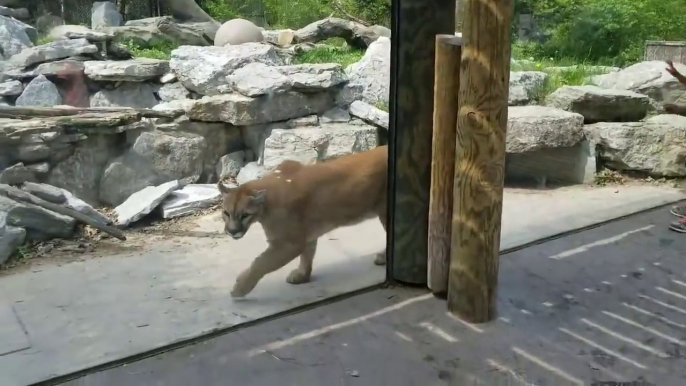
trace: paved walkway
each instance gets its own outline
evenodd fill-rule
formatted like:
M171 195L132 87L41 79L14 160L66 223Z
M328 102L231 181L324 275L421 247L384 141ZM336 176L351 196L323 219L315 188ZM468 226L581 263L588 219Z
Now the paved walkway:
M680 386L686 384L686 235L668 231L665 224L674 218L663 208L505 255L501 258L498 320L484 325L469 325L447 315L445 302L419 290L397 289L380 290L234 332L160 355L65 383L70 386L175 385L290 385L297 386L342 385L396 386L441 385L617 385L623 382L633 385Z

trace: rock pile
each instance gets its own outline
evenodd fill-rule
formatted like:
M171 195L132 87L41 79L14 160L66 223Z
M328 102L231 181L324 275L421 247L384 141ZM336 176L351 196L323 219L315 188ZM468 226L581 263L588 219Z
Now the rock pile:
M88 211L93 218L99 218L93 207L106 206L115 208L114 225L125 226L154 211L166 219L216 204L219 196L214 184L221 179L233 184L257 179L286 159L316 162L367 150L384 143L389 125L388 106L390 77L390 39L381 28L356 29L355 42L368 48L362 60L346 68L336 64L292 64L292 43L309 44L338 21L328 19L297 31L261 31L265 41L215 47L202 24L179 23L168 17L129 21L123 25L108 4L94 3L93 29L66 25L52 30L53 42L36 46L31 27L11 18L0 16L0 37L7 33L13 39L0 41L4 55L0 68L0 118L0 183L16 186L47 201ZM686 119L665 115L647 118L661 102L681 99L686 89L666 76L662 63L646 62L593 79L598 86L563 87L541 100L550 75L536 71L513 71L510 76L506 177L581 183L592 180L598 159L617 170L638 170L655 176L685 176L683 142ZM73 219L0 196L0 246L14 246L26 239L69 236L75 227ZM118 41L131 38L148 45L164 36L174 36L186 43L173 51L170 60L134 58ZM79 205L57 197L61 195L79 200Z

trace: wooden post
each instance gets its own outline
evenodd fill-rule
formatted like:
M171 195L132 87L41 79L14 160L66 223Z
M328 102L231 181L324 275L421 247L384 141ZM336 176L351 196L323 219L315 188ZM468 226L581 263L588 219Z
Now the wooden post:
M451 35L436 35L433 132L430 198L428 232L428 287L437 295L442 296L447 293L449 272L454 174L460 63L461 59L461 38Z
M449 279L448 306L451 313L470 323L484 323L496 317L496 299L499 259L505 154L506 127L508 114L511 20L513 16L513 0L466 0L463 34L463 54L461 66L455 176L450 273Z
M454 34L454 12L455 0L394 0L392 5L391 72L390 94L389 169L388 223L387 228L389 257L387 271L389 279L408 284L427 285L427 253L429 194L430 190L435 42L436 34Z

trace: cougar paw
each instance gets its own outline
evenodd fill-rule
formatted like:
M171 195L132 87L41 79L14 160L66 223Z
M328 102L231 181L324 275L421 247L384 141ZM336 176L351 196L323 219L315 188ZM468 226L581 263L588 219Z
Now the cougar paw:
M250 278L247 271L239 275L235 283L231 292L231 296L234 298L240 298L245 296L253 290L257 283L250 280Z
M310 275L303 271L299 269L295 269L288 275L286 279L287 283L294 284L302 284L308 282L310 278Z
M377 253L374 262L374 264L379 265L385 265L386 263L386 253L385 251L383 252Z

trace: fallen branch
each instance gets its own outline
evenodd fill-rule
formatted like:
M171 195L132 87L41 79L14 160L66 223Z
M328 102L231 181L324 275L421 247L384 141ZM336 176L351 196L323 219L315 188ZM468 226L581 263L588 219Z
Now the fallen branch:
M118 108L116 107L91 107L87 108L69 107L44 107L4 106L0 106L0 118L21 119L30 119L40 117L72 116L86 114L123 113L131 114L132 113L137 114L141 117L146 118L170 118L174 119L184 114L184 110L170 110L160 111L149 109L137 109L125 107Z
M293 41L295 43L315 43L332 38L343 38L352 47L365 49L373 42L377 40L380 36L377 29L366 26L358 22L332 17L331 17L312 23L296 31Z
M121 230L105 225L94 219L75 210L61 206L60 205L48 202L29 193L5 184L0 184L0 194L13 200L35 205L43 208L75 219L76 220L100 230L120 240L125 241L126 237Z
M334 4L335 9L339 12L341 13L349 19L366 27L372 26L371 25L371 23L369 23L361 19L355 17L347 12L344 8L340 1L341 0L337 0Z

